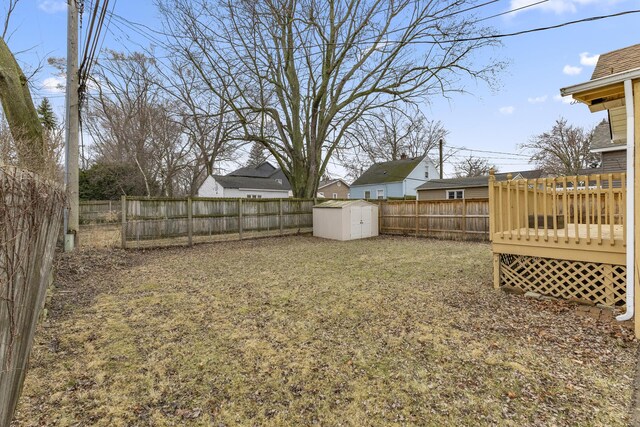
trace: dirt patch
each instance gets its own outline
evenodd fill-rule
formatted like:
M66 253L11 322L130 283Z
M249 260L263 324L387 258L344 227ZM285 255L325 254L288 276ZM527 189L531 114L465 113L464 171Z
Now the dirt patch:
M59 261L59 284L51 301L53 316L40 328L15 425L355 425L627 425L637 345L627 330L612 323L576 315L574 306L511 295L492 289L491 252L487 244L459 243L398 237L339 242L297 236L148 251L91 250Z

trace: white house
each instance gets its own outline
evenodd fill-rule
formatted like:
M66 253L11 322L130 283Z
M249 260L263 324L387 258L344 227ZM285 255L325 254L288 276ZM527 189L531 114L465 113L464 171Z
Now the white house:
M291 197L292 193L289 183L281 169L275 167L268 162L265 162L256 167L243 167L227 175L212 175L208 176L198 190L197 195L201 197L226 198L286 198Z

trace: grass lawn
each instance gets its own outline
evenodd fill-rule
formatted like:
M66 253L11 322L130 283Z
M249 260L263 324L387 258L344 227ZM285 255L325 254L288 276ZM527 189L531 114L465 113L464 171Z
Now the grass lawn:
M337 242L297 236L148 251L123 251L116 249L92 249L58 257L58 280L49 305L47 321L40 325L15 425L25 426L55 425L136 426L192 425L197 426L327 425L374 426L401 425L515 425L626 425L638 346L620 326L576 315L572 305L533 300L492 290L491 255L489 245L387 237L349 242Z

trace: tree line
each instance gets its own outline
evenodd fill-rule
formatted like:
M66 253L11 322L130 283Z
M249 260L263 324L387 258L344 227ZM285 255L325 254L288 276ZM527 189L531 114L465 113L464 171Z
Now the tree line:
M247 158L252 165L268 159L283 169L296 197L312 197L331 167L341 167L353 179L373 163L427 154L437 158L438 141L447 139L448 131L442 121L424 116L419 106L433 99L465 92L466 77L494 85L504 63L483 58L482 53L500 44L489 36L493 30L482 26L464 11L473 1L359 0L269 0L262 2L218 0L157 0L163 28L156 31L162 39L162 55L156 54L153 47L140 52L103 49L82 94L82 127L86 138L81 177L81 198L116 198L123 194L158 196L193 195L206 176L221 171L221 165ZM47 157L59 157L61 136L60 125L48 130L33 122L24 89L0 87L9 139L30 141L26 144L3 144L3 157L30 158L48 151ZM589 132L569 126L562 119L548 132L524 144L534 163L560 174L572 172L592 161L588 152ZM457 161L455 174L463 176L485 175L491 166L487 158L471 157ZM5 45L0 45L0 63L8 64L19 80L26 79ZM552 144L579 145L576 149L550 150ZM50 63L64 73L63 61L52 57ZM445 161L456 151L445 149Z

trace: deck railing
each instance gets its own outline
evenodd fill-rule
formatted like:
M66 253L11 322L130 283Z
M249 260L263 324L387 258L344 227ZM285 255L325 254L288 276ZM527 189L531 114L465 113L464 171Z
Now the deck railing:
M553 178L525 179L513 179L509 175L506 181L496 181L492 174L489 179L490 197L490 235L493 240L538 240L569 243L588 244L593 243L615 245L621 243L626 245L625 220L626 194L626 173L615 173L613 174L583 175Z

